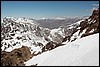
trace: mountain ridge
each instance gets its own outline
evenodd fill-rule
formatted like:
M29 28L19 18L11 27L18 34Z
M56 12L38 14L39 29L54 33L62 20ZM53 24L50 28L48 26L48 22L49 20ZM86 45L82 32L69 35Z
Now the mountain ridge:
M4 55L5 55L5 54L7 55L4 57L2 56L2 65L6 65L4 62L8 63L8 64L7 65L11 65L12 67L12 64L9 64L10 63L5 61L5 57L7 59L6 57L10 57L10 53L9 54L8 52L12 52L15 51L15 52L20 53L19 48L25 48L25 50L28 50L26 49L27 46L29 49L28 51L31 52L30 56L37 56L37 55L47 51L49 51L56 48L60 46L67 45L62 43L67 42L72 42L76 40L84 37L87 36L94 34L99 33L99 9L95 10L94 10L92 14L89 18L81 20L77 22L70 25L64 26L60 26L59 28L53 29L44 28L40 26L39 26L38 22L32 19L22 18L13 18L13 17L11 18L7 17L1 20L1 49L2 53L3 51L5 52L1 54ZM23 59L17 61L19 62L16 62L15 65L16 67L16 64L20 63L19 61L23 61L21 60ZM23 57L23 49L21 52ZM16 57L20 56L19 55L19 54L17 55L16 56ZM18 49L19 50L14 51L16 50L14 49ZM21 62L23 63L25 61ZM22 47L25 46L26 46L26 47ZM14 58L9 58L12 59ZM6 53L7 52L8 53L7 54ZM15 58L17 59L19 58L17 58Z

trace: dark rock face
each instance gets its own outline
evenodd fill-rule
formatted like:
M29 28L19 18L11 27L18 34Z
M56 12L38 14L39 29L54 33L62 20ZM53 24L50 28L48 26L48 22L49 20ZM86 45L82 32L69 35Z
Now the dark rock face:
M68 40L69 42L70 40L70 36L66 36L65 39L64 37L62 42L64 42Z
M44 45L42 43L36 42L38 43L37 46L40 46L38 47L43 48Z
M28 60L32 57L31 52L30 52L28 47L24 46L21 47L21 48L13 50L14 51L8 52L2 51L1 54L1 66L24 66L25 65L24 62Z
M32 64L34 65L30 65L33 66L37 66L39 64Z
M60 44L62 43L57 44L56 42L51 41L45 45L42 49L42 52L49 51L55 48L61 46L66 44Z
M63 38L62 42L69 41L67 42L71 41L71 42L76 40L78 38L74 38L72 41L71 38L75 32L76 33L78 31L79 31L78 36L81 34L82 34L81 37L81 38L86 36L94 34L99 32L99 9L95 10L94 10L91 16L88 18L81 22L80 23L79 25L75 25L75 27L70 29L66 28L65 29L65 35L66 33L65 38ZM85 31L83 34L84 29ZM77 28L81 27L80 28L80 29Z
M91 19L89 21L86 21L85 19L84 23L82 21L80 25L81 25L81 28L86 29L86 32L81 37L84 37L89 35L94 34L99 32L99 9L93 11L92 15L88 19ZM82 26L84 26L83 28ZM92 32L90 32L92 30ZM82 23L83 23L83 24Z
M42 52L44 52L52 49L56 47L55 46L58 44L52 41L48 43L42 48Z

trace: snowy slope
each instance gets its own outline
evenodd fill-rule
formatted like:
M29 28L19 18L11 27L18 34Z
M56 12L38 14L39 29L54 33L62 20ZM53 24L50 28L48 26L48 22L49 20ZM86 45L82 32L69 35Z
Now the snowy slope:
M70 43L63 42L67 45L56 48L53 50L42 53L42 54L35 57L34 57L28 61L24 63L27 65L25 66L31 66L29 65L37 64L37 66L99 66L99 33L91 35L90 36L84 37L73 42L68 42Z
M67 25L66 27L62 27L62 26L56 29L53 29L51 30L47 28L40 27L38 23L38 22L35 21L35 20L28 18L23 17L23 18L7 17L6 17L1 20L2 24L1 29L1 37L2 41L1 42L2 46L1 47L2 51L5 51L10 52L15 49L17 48L21 48L23 46L28 46L32 51L30 52L37 51L41 51L41 46L42 47L44 46L51 41L58 43L62 43L63 37L64 39L66 34L67 36L67 34L63 32L67 32L69 34L70 32L65 29L67 29ZM68 29L70 27L71 30L69 30L73 32L70 33L74 32L72 30L73 28L79 25L79 21L78 23L76 23L69 25ZM42 44L44 45L40 45L40 43ZM35 50L35 48L37 49L39 50ZM38 48L39 46L40 48Z
M44 36L47 36L49 30L48 28L44 28L37 26L39 25L38 22L35 21L35 20L27 18L20 18L10 17L6 17L1 20L2 21L1 32L1 40L2 38L1 43L1 47L2 51L5 51L10 52L15 49L17 48L21 48L22 46L26 46L30 48L32 51L30 52L36 51L40 51L41 49L41 47L42 45L39 46L39 43L42 43L44 46L47 42L48 43L44 38Z

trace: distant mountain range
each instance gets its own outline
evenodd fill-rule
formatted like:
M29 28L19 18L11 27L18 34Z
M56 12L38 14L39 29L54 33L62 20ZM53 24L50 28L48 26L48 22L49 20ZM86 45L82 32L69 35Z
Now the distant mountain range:
M71 42L86 36L88 36L92 34L99 33L99 9L93 11L92 15L87 18L75 18L57 19L50 19L36 20L28 18L23 17L23 18L6 17L1 20L1 47L2 55L1 59L2 59L1 65L4 66L19 66L24 65L24 62L28 60L34 56L35 56L44 52L49 51L60 46L66 45L62 43L66 42ZM17 61L14 64L14 60L11 60L15 57L13 56L16 56L15 60ZM26 53L22 51L24 51L29 51ZM28 53L28 54L26 57L25 55ZM10 62L9 60L10 58ZM13 57L10 57L11 56Z
M40 22L40 26L51 29L57 28L61 26L66 26L76 22L82 19L83 18L78 17L74 18L62 18L58 17L60 18L48 19L44 19L36 20L39 24Z

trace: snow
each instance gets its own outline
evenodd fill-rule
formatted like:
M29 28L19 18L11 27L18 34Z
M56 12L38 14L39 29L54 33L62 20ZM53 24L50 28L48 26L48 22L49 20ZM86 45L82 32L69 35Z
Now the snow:
M79 26L82 21L83 21L85 20L81 20L77 22L70 25L68 25L68 29L71 29L77 27L75 26ZM80 29L80 27L76 28L79 29Z
M29 66L35 64L39 64L36 66L99 66L99 33L98 33L96 34L95 34L82 38L72 42L66 43L65 43L66 45L59 47L56 48L50 51L45 52L39 55L34 57L28 61L24 63L27 65L25 66Z
M64 32L63 34L64 30L65 29L59 28L55 29L52 29L50 33L52 36L56 36L55 33L57 33L61 35L63 38L64 36Z
M64 20L66 18L57 17L54 19Z
M43 17L42 19L44 20L47 19Z
M82 33L79 34L80 30L79 30L72 35L74 36L72 36L70 41L74 40L75 38L80 39L82 35L83 34L87 31L86 30L85 28Z
M95 23L97 21L95 20L91 23Z
M75 22L79 24L83 21L85 20L81 20L77 22Z
M75 39L76 37L77 39L81 37L78 35L80 31L79 29L78 31L73 34L73 36L72 36L70 41Z
M54 35L55 33L56 31L57 33L58 29L52 29L50 33L50 34Z
M56 28L58 29L53 29L50 31L50 35L48 37L50 40L51 41L58 43L61 43L61 39L64 38L65 38L65 36L64 29L62 28Z
M93 20L89 21L89 24L97 22L95 21L97 20Z
M89 33L91 33L95 30L93 28Z
M88 23L90 20L92 19L88 19Z
M8 19L16 22L21 24L25 23L29 23L32 24L37 23L36 21L26 18L22 17L18 18L12 17L5 17ZM34 22L35 23L33 23L33 22Z
M76 28L78 29L82 28L80 27Z
M36 35L36 31L37 31L40 32L41 35L41 32L42 32L43 35L44 31L40 31L37 30L37 28L39 25L35 20L23 17L21 18L10 17L6 17L5 19L6 22L4 22L3 22L3 19L2 19L2 23L4 23L5 23L5 24L6 25L2 25L5 26L5 27L10 25L11 29L11 32L6 33L10 35L9 36L13 38L12 39L8 39L7 41L7 39L3 39L3 41L1 41L2 45L1 49L5 51L10 52L15 49L17 48L21 48L22 46L26 46L30 48L31 52L31 53L35 51L37 51L35 52L41 51L41 46L39 47L38 43L37 45L38 42L44 44L42 45L46 45L48 42L43 38L45 37L41 37ZM7 23L6 23L7 21L8 22L8 20L11 21L15 21L13 23L15 24L13 25L11 24L12 22ZM42 29L42 27L38 27L42 30L44 30L46 29L45 28ZM14 29L18 29L18 31L14 31ZM16 34L13 36L9 34ZM21 39L18 39L18 36L20 38L21 36ZM50 29L46 28L48 30ZM8 38L7 36L6 38Z
M37 52L41 51L41 48L39 46L35 47L37 46L33 46L35 45L34 42L36 43L39 42L43 44L44 45L46 45L48 43L42 36L42 38L37 36L34 34L33 34L29 31L25 33L20 34L22 33L18 32L15 34L15 37L14 35L12 40L5 40L5 39L1 42L5 44L6 42L7 45L3 45L1 48L2 50L6 49L4 48L9 46L8 45L9 43L11 46L9 48L5 48L7 49L4 51L10 52L15 49L20 48L23 46L25 46L30 47L31 51L32 54L35 50ZM24 37L26 39L28 40L18 40L17 37ZM15 42L19 42L21 44L17 44L14 46L11 44L17 43ZM30 37L32 39L30 40L29 40ZM28 38L28 37L29 37L29 38Z
M80 33L80 38L82 35L83 33L84 35L87 29L84 29L82 33Z

